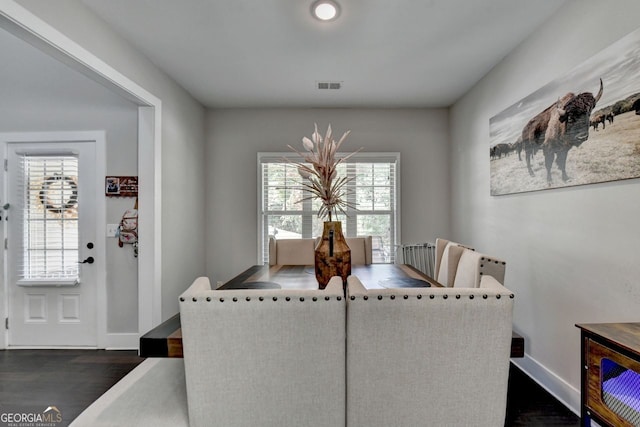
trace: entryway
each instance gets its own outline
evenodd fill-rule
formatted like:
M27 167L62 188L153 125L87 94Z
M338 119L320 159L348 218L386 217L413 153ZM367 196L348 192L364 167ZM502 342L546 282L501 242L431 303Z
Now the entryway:
M135 103L138 107L138 156L139 196L139 232L140 252L138 257L137 298L138 331L142 334L161 322L162 298L161 193L161 150L162 104L160 99L51 26L15 2L3 2L0 6L0 28L9 32L47 54L105 86L110 90ZM107 333L106 316L98 313L98 348L136 348L138 344L138 333ZM8 303L4 285L0 285L0 319L3 323L7 317ZM7 333L0 337L0 349L7 348ZM98 298L106 301L107 297L98 287ZM97 220L102 223L100 233L103 234L106 217ZM3 269L0 265L1 278L5 276Z

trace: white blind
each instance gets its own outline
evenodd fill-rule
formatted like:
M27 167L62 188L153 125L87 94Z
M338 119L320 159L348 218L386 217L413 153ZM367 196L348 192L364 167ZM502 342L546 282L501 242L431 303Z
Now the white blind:
M78 160L76 156L45 156L23 155L19 163L18 198L22 205L18 211L18 219L21 226L22 244L22 259L19 268L21 280L77 279L79 270L78 189Z
M393 263L395 259L395 251L397 232L399 225L397 210L399 203L399 153L368 153L356 155L340 165L338 171L339 176L347 175L352 178L347 191L348 199L357 209L348 209L347 216L339 215L337 219L343 222L343 231L347 237L373 235L373 263ZM295 153L259 153L259 174L261 178L259 215L262 261L268 263L268 238L275 235L276 239L317 237L321 235L323 219L318 218L317 213L321 203L317 200L302 200L310 195L300 184L302 180L295 166L287 162L284 157L296 161L300 160Z

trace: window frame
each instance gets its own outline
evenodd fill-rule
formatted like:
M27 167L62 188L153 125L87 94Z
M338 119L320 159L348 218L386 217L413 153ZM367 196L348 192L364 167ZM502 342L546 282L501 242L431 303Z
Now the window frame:
M390 214L392 218L391 240L389 249L391 258L390 263L394 263L396 259L396 250L399 245L401 231L401 157L399 152L359 152L352 156L347 163L395 163L395 172L393 189L394 195ZM262 172L262 163L285 163L287 159L297 163L301 160L298 154L294 152L257 152L257 159L257 249L256 258L258 264L263 264L265 260L265 255L268 251L268 234L265 239L263 201L263 194L264 186ZM365 211L357 210L356 214L346 219L350 222L357 223L357 215L376 214L382 213L378 211ZM352 230L357 227L347 225L346 230ZM349 153L337 153L338 158L344 156ZM313 211L313 216L317 215L317 211ZM356 237L349 235L345 234L346 237Z

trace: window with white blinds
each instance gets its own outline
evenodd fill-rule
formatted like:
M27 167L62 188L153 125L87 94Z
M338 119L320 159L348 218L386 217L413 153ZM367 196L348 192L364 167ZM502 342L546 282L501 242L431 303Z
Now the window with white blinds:
M78 279L79 263L78 200L78 158L74 156L22 155L19 164L18 200L22 203L18 212L22 238L22 257L19 269L20 280L26 281L51 280L59 279L68 280Z
M396 210L399 205L399 153L359 153L338 166L338 175L352 178L347 191L348 199L358 209L348 209L348 216L338 215L337 220L342 221L343 234L348 237L373 235L373 263L394 263L396 240L399 228L399 217ZM274 235L276 239L297 238L309 238L321 235L324 221L316 216L321 203L317 200L302 200L310 195L301 185L302 179L295 166L285 160L300 161L296 153L258 153L260 185L259 230L262 262L268 262L268 237Z

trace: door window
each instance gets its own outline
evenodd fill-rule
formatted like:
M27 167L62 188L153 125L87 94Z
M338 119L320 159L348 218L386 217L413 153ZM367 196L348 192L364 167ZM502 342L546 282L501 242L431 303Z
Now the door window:
M21 257L17 281L77 280L79 269L78 200L78 156L58 156L22 155L19 163L18 199L22 202L18 212L22 238Z

